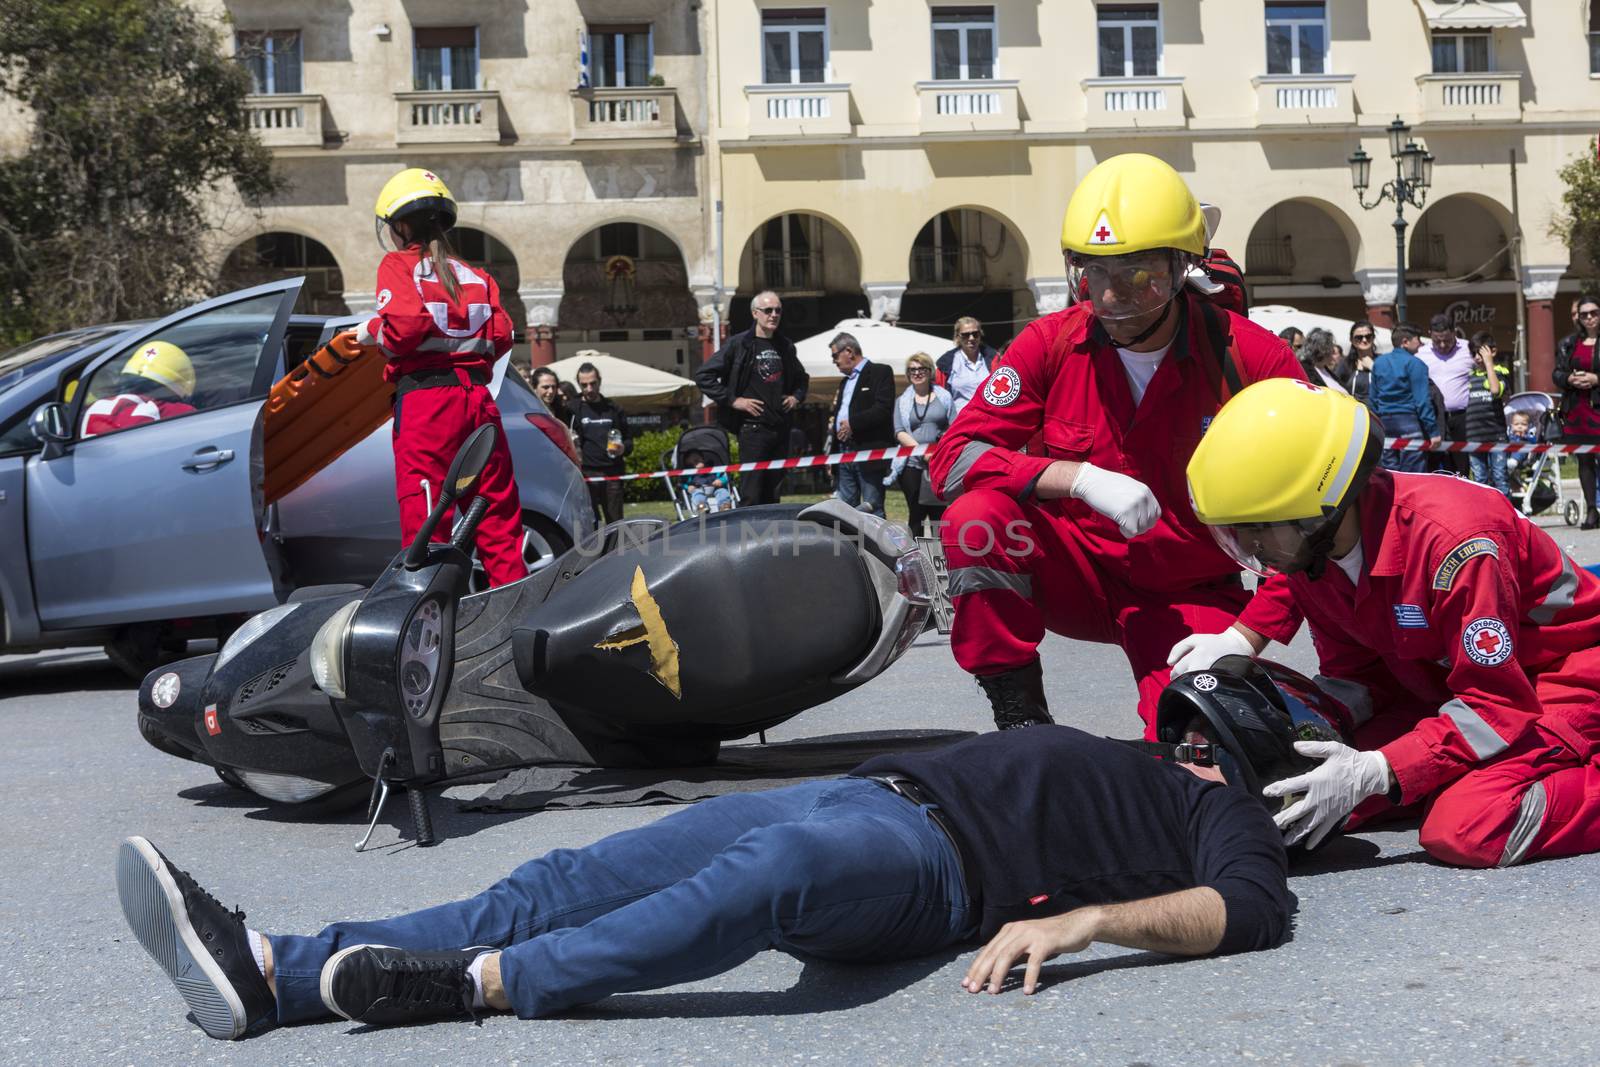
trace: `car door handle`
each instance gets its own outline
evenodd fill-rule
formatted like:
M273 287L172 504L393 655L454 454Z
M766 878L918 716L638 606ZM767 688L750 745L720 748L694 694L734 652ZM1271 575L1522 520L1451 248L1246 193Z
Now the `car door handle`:
M233 460L235 454L232 449L221 449L209 448L198 451L187 461L182 464L183 469L193 472L202 472L214 469Z

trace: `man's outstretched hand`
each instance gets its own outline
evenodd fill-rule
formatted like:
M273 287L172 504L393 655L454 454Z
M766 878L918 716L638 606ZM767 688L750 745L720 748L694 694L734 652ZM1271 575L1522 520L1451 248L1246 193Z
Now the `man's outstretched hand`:
M1035 993L1042 964L1061 954L1081 951L1094 941L1097 927L1097 908L1086 907L1052 917L1008 923L1002 927L980 952L970 967L962 984L969 992L976 993L986 989L992 994L999 993L1010 970L1026 957L1026 968L1022 987L1025 994Z

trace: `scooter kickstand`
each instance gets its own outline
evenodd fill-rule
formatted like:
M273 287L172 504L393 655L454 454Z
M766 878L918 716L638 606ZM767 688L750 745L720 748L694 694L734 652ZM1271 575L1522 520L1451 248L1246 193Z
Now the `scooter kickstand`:
M394 758L393 749L386 749L380 758L377 776L375 776L373 790L369 800L369 824L362 839L354 848L357 853L363 852L368 844L390 795L390 783L382 776Z

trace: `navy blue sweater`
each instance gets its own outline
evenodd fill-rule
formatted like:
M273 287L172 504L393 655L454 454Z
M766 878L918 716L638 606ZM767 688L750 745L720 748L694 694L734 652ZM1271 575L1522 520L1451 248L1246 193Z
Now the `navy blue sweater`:
M1386 415L1413 414L1419 419L1424 436L1432 438L1440 433L1428 388L1429 378L1426 365L1417 357L1398 346L1374 359L1368 403L1380 418Z
M1136 749L1064 726L1037 726L991 733L930 753L877 756L851 773L858 775L900 774L920 784L941 806L977 874L982 905L981 936L988 938L1006 922L1062 913L1081 906L1127 902L1200 886L1212 887L1226 903L1226 929L1216 953L1225 954L1273 947L1283 939L1296 901L1286 882L1286 858L1280 835L1261 803L1242 790L1199 778L1179 765L1163 763Z

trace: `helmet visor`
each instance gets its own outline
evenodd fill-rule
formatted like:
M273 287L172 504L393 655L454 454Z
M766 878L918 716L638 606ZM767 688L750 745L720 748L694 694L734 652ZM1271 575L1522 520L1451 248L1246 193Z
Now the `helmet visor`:
M1310 568L1314 559L1313 538L1323 525L1323 519L1275 523L1208 526L1219 547L1243 568L1263 577L1304 572Z
M1167 248L1114 256L1090 256L1075 252L1071 257L1071 288L1073 292L1086 292L1098 318L1109 321L1134 319L1160 311L1173 297L1176 288L1183 281L1181 257Z

